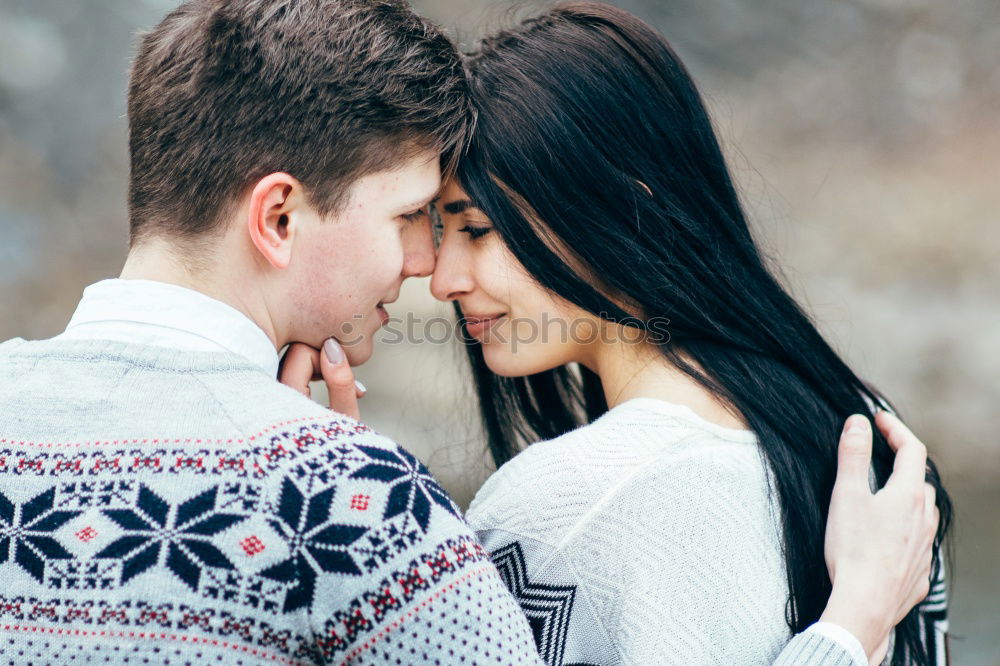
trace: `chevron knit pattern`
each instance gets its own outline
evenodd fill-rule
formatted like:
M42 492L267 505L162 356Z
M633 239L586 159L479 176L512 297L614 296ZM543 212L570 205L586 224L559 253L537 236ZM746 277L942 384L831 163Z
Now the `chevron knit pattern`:
M530 446L490 478L474 499L466 518L493 557L504 580L527 614L542 657L549 664L698 664L865 665L832 640L810 629L792 639L784 618L788 594L777 508L770 499L768 476L753 433L723 428L702 420L687 408L652 399L636 399L620 405L593 423L558 438ZM943 581L932 596L945 610Z
M177 664L534 664L539 662L524 615L448 496L412 454L363 425L324 409L234 355L186 353L137 345L87 341L10 342L0 345L0 589L0 654L3 664L136 663Z
M568 627L577 586L567 585L547 585L532 583L527 577L526 565L521 545L515 541L491 554L504 582L518 600L528 619L540 656L548 663L563 663L562 654L567 638Z

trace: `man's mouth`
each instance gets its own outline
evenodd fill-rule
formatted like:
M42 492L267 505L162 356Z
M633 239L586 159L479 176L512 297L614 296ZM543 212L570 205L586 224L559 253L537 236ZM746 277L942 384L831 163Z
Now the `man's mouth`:
M381 302L377 305L376 309L379 315L381 322L382 327L389 322L390 316L388 312L385 307L386 302Z

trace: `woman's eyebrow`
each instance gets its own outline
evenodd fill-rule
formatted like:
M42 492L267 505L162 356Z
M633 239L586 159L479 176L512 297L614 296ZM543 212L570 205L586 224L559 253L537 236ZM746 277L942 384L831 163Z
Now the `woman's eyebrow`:
M471 200L466 199L462 200L457 200L446 203L442 206L443 211L448 214L453 215L459 214L473 207Z

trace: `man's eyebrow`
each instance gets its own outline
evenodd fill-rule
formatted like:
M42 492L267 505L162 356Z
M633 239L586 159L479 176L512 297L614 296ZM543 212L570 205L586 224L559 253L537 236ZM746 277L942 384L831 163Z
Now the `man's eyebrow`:
M404 207L403 208L407 210L413 210L422 209L427 206L436 202L439 197L435 194L428 197L422 200L411 203Z
M459 214L470 208L474 207L471 201L472 200L465 199L461 200L457 200L446 203L442 206L443 211L448 214L453 215Z

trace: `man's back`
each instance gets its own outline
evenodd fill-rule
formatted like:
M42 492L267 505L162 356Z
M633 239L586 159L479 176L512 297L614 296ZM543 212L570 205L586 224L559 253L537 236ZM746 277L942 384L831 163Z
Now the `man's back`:
M327 410L276 381L237 354L196 352L111 341L57 339L39 342L11 341L0 345L0 570L5 584L0 596L0 651L18 663L143 663L143 658L155 663L518 663L535 659L530 628L450 499L413 456L368 427Z

